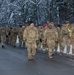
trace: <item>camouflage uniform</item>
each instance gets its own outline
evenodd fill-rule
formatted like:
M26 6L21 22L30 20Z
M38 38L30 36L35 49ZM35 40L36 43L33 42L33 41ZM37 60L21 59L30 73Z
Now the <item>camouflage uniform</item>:
M12 39L12 44L15 48L16 47L16 43L18 32L17 28L15 26L12 31L12 36L13 34Z
M59 26L57 27L58 37L58 41L56 43L55 47L55 51L57 51L58 45L58 44L61 45L61 36L62 38L61 33L61 27Z
M73 57L74 55L74 26L72 26L72 47Z
M26 43L23 39L23 44L22 42L23 47L26 47ZM24 33L24 29L25 31L26 26L22 26L23 33Z
M1 41L2 47L4 47L6 42L6 28L3 26L1 29Z
M13 35L14 37L13 33L13 29L11 27L11 29L10 33L11 31L10 36L10 44L13 45Z
M58 34L56 29L54 28L47 28L44 32L44 39L47 44L49 52L49 57L52 58L54 47L55 49L55 42L56 42L58 38Z
M46 41L44 44L43 42L45 41L44 39L44 35L42 39L43 50L43 53L47 52L46 51L47 45ZM43 35L46 29L47 31L47 28L43 28Z
M41 28L38 28L39 40L37 42L38 49L37 49L38 51L41 46L43 35L43 27L39 27Z
M61 33L62 31L62 36L61 49L61 53L62 53L65 46L67 45L67 54L69 54L70 50L71 38L72 28L69 24L69 27L66 27L66 25L63 25L62 28Z
M10 45L10 40L11 42L10 38L11 40L10 36L11 32L11 28L9 26L7 29L7 37L8 35L7 40Z
M37 46L36 42L38 39L38 31L35 27L33 28L28 27L24 30L23 39L24 40L26 40L27 44L28 57L30 59L34 59L35 53L36 55L36 50ZM31 52L31 50L32 50L32 51Z
M20 28L19 29L18 33L19 43L19 47L22 47L23 37L23 31L22 27Z

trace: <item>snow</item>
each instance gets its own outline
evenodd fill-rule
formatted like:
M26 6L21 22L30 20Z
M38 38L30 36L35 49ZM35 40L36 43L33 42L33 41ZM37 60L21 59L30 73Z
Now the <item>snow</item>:
M50 4L49 6L48 4L49 8L47 6L47 1L48 3L49 5L50 3L51 0L0 0L0 24L2 24L6 23L10 25L17 24L17 26L20 20L22 24L24 21L24 23L29 22L29 17L31 21L32 19L36 24L37 22L37 26L39 24L43 24L43 21L46 25L47 21L49 21L49 18L47 18L49 14L49 12L48 11L50 7ZM21 15L19 15L19 12L21 12ZM18 21L14 21L17 19L18 17ZM20 16L23 15L22 17Z

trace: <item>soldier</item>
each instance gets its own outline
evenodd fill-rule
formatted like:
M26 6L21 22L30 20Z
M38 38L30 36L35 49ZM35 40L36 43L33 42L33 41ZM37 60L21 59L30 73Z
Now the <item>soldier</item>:
M9 37L10 43L12 46L13 44L13 35L14 37L13 32L12 26L10 29L11 29L10 34L10 39Z
M43 35L43 28L44 27L40 26L38 28L39 40L37 42L38 46L37 44L38 48L37 50L39 50L41 47Z
M28 57L29 60L34 60L34 57L36 53L36 49L37 47L36 42L38 39L38 31L36 27L34 27L34 23L30 23L30 26L26 27L25 31L24 29L23 40L26 40L27 44Z
M7 37L8 35L7 39L9 40L7 40L10 45L10 41L12 40L10 40L11 28L12 27L8 26L7 31Z
M72 51L74 57L74 24L72 27Z
M55 51L57 51L58 45L58 44L61 45L61 25L59 24L57 24L57 28L58 36L58 41L56 43L55 47Z
M53 58L53 55L54 51L53 51L55 47L55 42L56 42L58 38L58 34L56 29L54 27L54 23L52 21L48 26L48 27L44 32L44 43L47 43L48 48L49 52L48 51L49 57L49 58Z
M26 42L23 40L22 44L24 48L25 46L26 48ZM23 25L22 28L24 34L24 31L26 27L26 26Z
M19 47L22 47L23 37L23 30L21 24L18 32L19 43Z
M46 53L47 44L46 43L42 43L43 47L43 53ZM43 34L44 32L48 27L48 25L45 25L43 29ZM44 37L43 35L42 41L44 42L44 39L43 41Z
M3 49L5 47L6 39L6 27L3 25L1 29L1 42Z
M61 47L61 53L60 51L61 55L62 55L64 47L67 45L67 53L65 54L69 55L70 50L70 46L72 39L72 28L68 20L66 23L66 25L62 26L62 31L61 29L62 34L62 38Z
M18 29L16 27L15 25L12 31L13 36L12 37L12 43L13 47L16 47L16 42L18 33Z

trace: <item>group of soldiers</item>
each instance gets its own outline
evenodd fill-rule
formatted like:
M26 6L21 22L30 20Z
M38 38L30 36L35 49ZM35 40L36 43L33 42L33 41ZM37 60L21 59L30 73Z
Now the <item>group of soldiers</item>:
M74 27L74 26L69 23L71 22L67 21L66 24L62 25L62 26L58 24L57 27L55 27L53 22L51 22L47 25L43 27L44 26L39 26L38 28L34 26L34 23L32 23L27 27L26 28L24 31L23 36L23 40L25 40L27 44L27 46L28 56L29 60L34 60L34 59L36 52L37 51L38 51L41 46L42 43L43 49L43 53L45 53L47 48L48 48L48 52L49 58L53 58L54 54L54 48L56 52L58 45L59 43L60 47L60 55L62 55L64 50L64 48L67 44L67 53L65 54L69 55L70 49L70 44L72 44L73 45L73 49L72 50L74 55Z
M26 26L21 26L20 24L20 27L18 27L14 26L13 28L9 26L7 27L4 25L3 25L0 30L0 35L1 41L0 39L1 43L3 49L4 48L6 43L12 45L13 47L17 47L16 46L17 35L19 38L19 46L22 47L23 34L25 27Z
M67 24L61 25L58 24L56 28L53 22L51 22L48 24L44 26L40 26L36 27L35 26L33 22L30 23L29 26L22 26L18 27L14 26L14 28L11 28L9 25L7 29L5 26L2 26L0 30L0 35L2 47L5 47L5 43L11 44L13 47L16 47L16 40L18 35L19 41L19 47L23 47L23 44L26 43L28 55L28 59L30 60L34 60L35 55L38 50L39 52L39 50L42 44L43 52L43 54L44 52L45 54L48 47L48 52L49 58L53 58L55 51L54 53L54 48L56 52L57 51L58 43L60 46L60 55L64 54L63 53L64 48L67 44L67 53L65 54L69 55L70 49L70 44L72 44L72 50L74 55L74 26L71 24L70 23L68 20L66 23Z

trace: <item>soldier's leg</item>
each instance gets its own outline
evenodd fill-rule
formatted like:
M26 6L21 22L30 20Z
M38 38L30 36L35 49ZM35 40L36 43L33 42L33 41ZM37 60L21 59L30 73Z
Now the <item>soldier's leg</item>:
M21 47L21 39L19 37L19 47Z
M36 51L40 50L39 49L39 40L36 41L37 47Z
M39 40L38 47L38 51L41 47L41 42Z
M14 39L12 42L13 47L16 47L16 41Z
M62 55L65 47L66 45L66 38L63 38L61 43L61 40L60 43L60 55Z
M54 50L55 46L55 42L52 40L51 40L49 45L48 43L49 54L49 58L53 58Z
M49 58L53 58L53 48L48 48L49 50L48 55L49 53Z
M11 45L14 46L14 36L12 36L11 41Z
M58 44L58 42L56 42L55 47L55 52L57 52Z
M62 55L64 50L65 44L61 42L59 43L60 47L60 55Z
M11 44L13 47L13 36L11 39Z
M67 47L67 53L65 54L69 55L70 50L70 46L68 44Z
M67 41L67 55L69 55L70 49L70 45L71 43L69 39Z
M74 42L72 45L72 54L74 57Z
M21 47L23 47L23 39L21 39Z
M4 41L1 41L2 47L4 47Z
M4 45L5 47L6 39L6 35L4 38Z
M73 37L72 44L72 54L74 58L74 39Z
M29 45L28 43L27 46L28 58L30 61L32 58L31 47L30 43Z
M5 36L1 36L1 43L3 48L5 46L5 42L6 38Z
M9 34L9 45L11 42L11 38Z
M46 44L43 44L43 53L46 53Z
M36 43L33 43L32 46L32 59L34 59L36 52L36 47L37 49Z
M16 47L16 41L17 37L15 35L14 40L14 45L12 46Z

